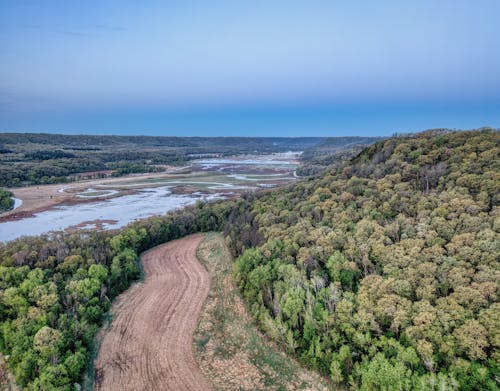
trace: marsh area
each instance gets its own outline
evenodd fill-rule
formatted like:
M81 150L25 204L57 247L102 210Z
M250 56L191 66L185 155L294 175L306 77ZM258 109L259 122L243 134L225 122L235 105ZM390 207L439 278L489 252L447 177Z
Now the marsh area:
M53 231L85 229L116 229L122 227L135 220L157 215L192 204L200 200L208 200L235 196L242 192L283 185L296 179L295 171L298 166L299 153L282 153L265 155L243 155L228 159L206 159L194 160L191 164L184 167L172 167L165 172L143 174L117 178L109 178L58 185L36 186L12 189L18 205L16 209L0 216L0 241L6 242L25 236L39 235Z

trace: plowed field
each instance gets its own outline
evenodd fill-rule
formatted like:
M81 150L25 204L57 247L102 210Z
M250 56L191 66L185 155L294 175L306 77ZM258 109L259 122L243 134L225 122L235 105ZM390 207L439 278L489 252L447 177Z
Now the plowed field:
M114 318L109 331L104 335L95 365L96 372L94 390L191 390L209 390L210 388L197 366L192 353L192 338L199 314L209 289L209 275L196 258L196 250L203 236L194 235L156 247L143 255L142 262L146 275L144 283L137 284L119 297L113 308Z

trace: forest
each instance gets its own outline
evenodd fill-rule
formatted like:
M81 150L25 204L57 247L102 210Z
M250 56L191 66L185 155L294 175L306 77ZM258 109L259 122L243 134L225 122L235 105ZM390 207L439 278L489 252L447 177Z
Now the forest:
M500 305L498 298L500 275L500 227L499 208L500 186L500 135L498 131L485 130L470 132L430 131L409 137L396 137L371 145L347 164L338 164L317 177L298 183L291 187L261 195L240 205L238 212L231 215L226 230L234 256L242 255L235 262L234 275L250 310L256 321L265 332L305 364L327 375L339 386L359 390L497 390L500 386Z
M350 137L332 137L326 138L314 145L308 147L303 151L302 160L305 161L310 161L314 159L332 156L339 152L348 150L349 151L356 151L358 147L365 147L378 141L382 141L384 137L368 137L352 136Z
M93 232L25 238L0 245L0 349L19 385L30 390L70 390L81 381L92 356L94 338L114 297L142 276L139 257L143 251L175 238L202 231L222 231L235 258L233 276L257 325L280 346L307 366L330 378L336 388L361 390L497 390L500 385L500 306L498 295L500 276L500 223L499 212L500 184L500 132L490 129L463 132L436 130L378 141L350 159L338 159L324 171L287 187L245 194L238 199L198 204L174 213L137 222L118 232Z
M308 161L316 157L332 156L345 151L351 151L355 145L359 149L376 141L377 137L335 137L326 139L314 137L165 137L139 136L106 136L17 133L0 133L0 187L17 187L25 185L63 183L76 180L76 174L85 173L94 173L98 177L111 175L120 176L132 173L154 172L163 171L165 165L181 165L199 157L218 157L243 154L266 154L293 151L304 151L304 161Z
M217 203L200 204L166 216L152 218L133 224L119 233L101 232L90 232L86 234L58 234L52 237L45 236L20 239L6 244L0 244L0 350L7 359L7 366L14 376L18 385L27 390L75 390L75 385L82 382L82 376L94 357L94 338L101 325L113 299L141 277L142 272L138 257L142 252L159 244L196 232L221 230L232 206L231 200Z
M372 144L383 139L382 137L332 137L323 140L317 144L307 148L303 152L301 159L302 164L297 170L297 174L301 176L309 176L318 174L322 172L332 165L343 161L347 161L351 158L359 154L363 149Z

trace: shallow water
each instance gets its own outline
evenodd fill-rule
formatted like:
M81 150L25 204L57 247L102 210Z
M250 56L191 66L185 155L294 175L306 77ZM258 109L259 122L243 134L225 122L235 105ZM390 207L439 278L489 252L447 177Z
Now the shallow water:
M192 204L201 199L209 199L220 198L222 195L172 195L168 186L162 187L144 189L135 194L115 198L107 200L75 205L61 206L36 214L32 217L19 220L0 223L0 241L6 242L26 235L30 236L43 234L52 231L59 231L83 223L85 228L94 228L94 220L109 220L103 224L103 229L114 229L122 227L135 220L157 215Z
M284 153L280 154L262 155L254 158L248 155L239 159L200 159L193 163L215 173L224 169L225 178L212 180L194 177L193 178L173 179L169 178L152 180L149 184L143 180L126 178L121 182L97 185L79 193L76 197L91 199L95 197L101 199L82 204L59 206L20 220L0 223L0 243L16 239L22 236L33 236L69 228L90 229L114 229L122 227L133 221L168 212L194 203L198 200L206 200L230 195L229 190L241 191L276 186L272 183L266 183L270 178L282 181L293 179L286 176L292 173L297 166L295 160L300 153ZM224 195L220 194L207 195L200 193L181 195L171 193L170 188L180 185L190 185L196 188L208 189L214 191L225 191ZM102 198L116 195L116 188L141 188L137 193L103 200ZM256 166L271 167L280 172L272 174L258 174L254 172ZM64 192L73 186L63 186L57 191ZM23 201L15 199L15 208L19 207ZM94 192L106 192L97 196ZM234 169L227 165L234 165Z
M225 165L256 166L274 166L295 167L298 165L294 162L291 162L290 159L297 157L301 154L297 153L293 153L291 154L285 153L283 154L276 154L264 156L257 158L238 159L224 158L202 159L193 161L195 164L199 165L204 168L211 168L216 167L221 165Z
M19 207L23 204L23 201L19 199L13 197L12 199L14 200L14 204L13 209L17 209Z

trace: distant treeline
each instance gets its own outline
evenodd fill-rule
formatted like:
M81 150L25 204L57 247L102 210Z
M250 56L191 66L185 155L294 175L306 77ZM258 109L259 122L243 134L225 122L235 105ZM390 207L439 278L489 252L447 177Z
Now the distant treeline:
M173 165L184 164L197 156L223 156L241 154L260 154L291 151L301 151L320 142L322 138L305 137L295 138L221 137L217 138L201 137L162 137L140 136L107 136L13 133L0 133L0 186L11 187L35 184L61 183L73 180L73 174L88 172L114 170L114 175L124 175L130 173L149 172L161 170L159 166L167 164Z
M359 137L356 136L352 137L331 137L323 140L317 144L305 149L302 155L302 161L310 161L320 157L334 155L339 152L351 149L355 147L365 147L376 142L385 139L381 137Z
M341 164L360 153L365 147L383 139L380 137L332 137L324 140L315 145L305 149L301 157L302 164L297 170L298 176L309 176L318 174L322 172L328 167L334 164Z
M324 137L179 137L157 136L123 136L101 135L72 135L37 133L0 133L0 145L29 144L51 145L99 148L123 146L136 147L205 148L216 149L220 152L239 150L244 150L249 153L256 152L274 152L301 151L322 141Z

